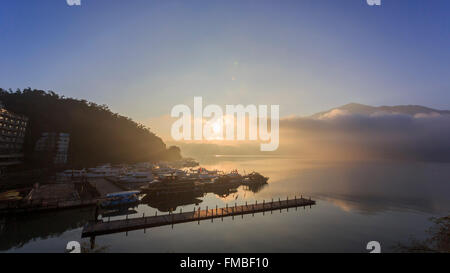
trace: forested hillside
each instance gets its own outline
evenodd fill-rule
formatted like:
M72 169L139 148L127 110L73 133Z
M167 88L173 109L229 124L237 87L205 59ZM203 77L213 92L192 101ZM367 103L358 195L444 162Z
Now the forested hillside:
M24 144L24 149L27 164L36 163L33 157L34 145L43 132L65 132L71 134L69 153L70 164L76 166L84 166L107 162L114 163L127 163L144 161L175 160L180 158L180 151L178 147L167 148L163 141L146 127L116 113L111 112L106 105L99 105L95 103L61 96L51 91L34 90L28 89L13 91L0 89L0 100L8 110L28 117L29 121Z

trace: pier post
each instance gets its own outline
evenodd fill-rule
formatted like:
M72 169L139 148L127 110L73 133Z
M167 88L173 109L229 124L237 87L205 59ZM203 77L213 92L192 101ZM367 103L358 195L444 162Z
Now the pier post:
M221 208L222 213L221 214L221 220L223 223L223 208Z
M247 200L245 203L246 209L248 207L247 204Z
M216 203L216 216L218 213L218 205Z
M91 250L95 248L95 236L91 236L90 239L90 248Z
M182 208L180 208L180 214L182 214Z
M206 206L206 218L208 215L208 206Z
M94 218L95 216L95 221L99 220L98 219L99 211L99 206L97 202L97 205L95 209L95 214Z
M198 226L200 223L200 216L201 208L199 205L198 212Z
M289 206L288 200L289 201L288 197L287 195L286 204L287 208L287 212L288 212Z
M157 211L155 211L155 216L157 216Z
M145 218L145 213L143 213L142 218Z

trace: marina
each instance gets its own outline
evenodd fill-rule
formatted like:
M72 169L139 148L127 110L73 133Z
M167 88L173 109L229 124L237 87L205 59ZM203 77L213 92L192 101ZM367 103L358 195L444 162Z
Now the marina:
M98 206L105 207L113 205L138 203L142 200L151 202L161 196L188 193L226 192L240 186L244 186L251 190L260 188L267 184L268 178L254 172L241 176L236 169L226 173L216 170L210 171L201 167L195 169L191 167L175 168L165 162L154 164L144 162L130 165L123 164L115 166L107 164L92 168L77 170L72 169L57 173L54 181L41 185L37 183L31 188L12 190L2 193L0 203L0 214L7 214L26 213L38 211L69 209L87 206ZM189 160L185 165L194 165L193 161ZM176 165L183 165L182 160ZM126 194L131 192L133 196Z

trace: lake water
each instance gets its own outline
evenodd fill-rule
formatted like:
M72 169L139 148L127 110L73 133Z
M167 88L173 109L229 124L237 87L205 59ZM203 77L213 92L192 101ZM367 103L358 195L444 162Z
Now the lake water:
M288 157L218 156L200 159L200 164L208 169L232 170L237 168L240 173L256 171L270 178L268 185L260 189L249 190L242 187L226 192L208 193L204 195L186 194L158 200L153 199L131 209L135 211L129 218L145 215L164 214L170 209L188 211L200 206L200 208L249 203L303 195L314 199L318 203L311 207L261 213L236 217L189 223L139 230L95 237L94 251L105 252L324 252L366 252L367 241L380 241L383 252L390 252L397 243L407 243L411 238L422 239L427 236L426 230L431 226L430 217L450 215L450 163L368 161L362 162L327 162ZM92 208L31 215L5 219L1 225L0 252L64 252L68 241L79 241L86 249L92 245L89 238L81 238L82 225L95 216ZM112 216L111 220L124 218L126 216Z

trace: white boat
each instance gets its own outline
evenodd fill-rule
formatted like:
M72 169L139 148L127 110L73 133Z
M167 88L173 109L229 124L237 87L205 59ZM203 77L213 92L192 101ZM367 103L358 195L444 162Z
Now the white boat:
M119 182L128 183L143 183L150 182L154 181L154 177L153 177L152 173L148 172L131 172L117 178Z
M198 175L199 179L205 179L205 180L209 179L213 179L217 177L218 177L218 175L206 173L202 173Z
M180 178L183 177L187 176L186 175L186 171L181 170L177 170L172 174Z
M237 170L234 170L229 173L224 175L221 175L213 179L214 182L223 182L232 183L239 182L243 180L243 177L239 174Z
M193 172L190 173L190 177L194 177L203 180L208 180L213 179L218 177L219 175L217 170L210 171L204 168L199 168Z
M159 166L155 168L151 171L154 173L158 175L169 174L171 174L178 170L169 167L165 167Z

